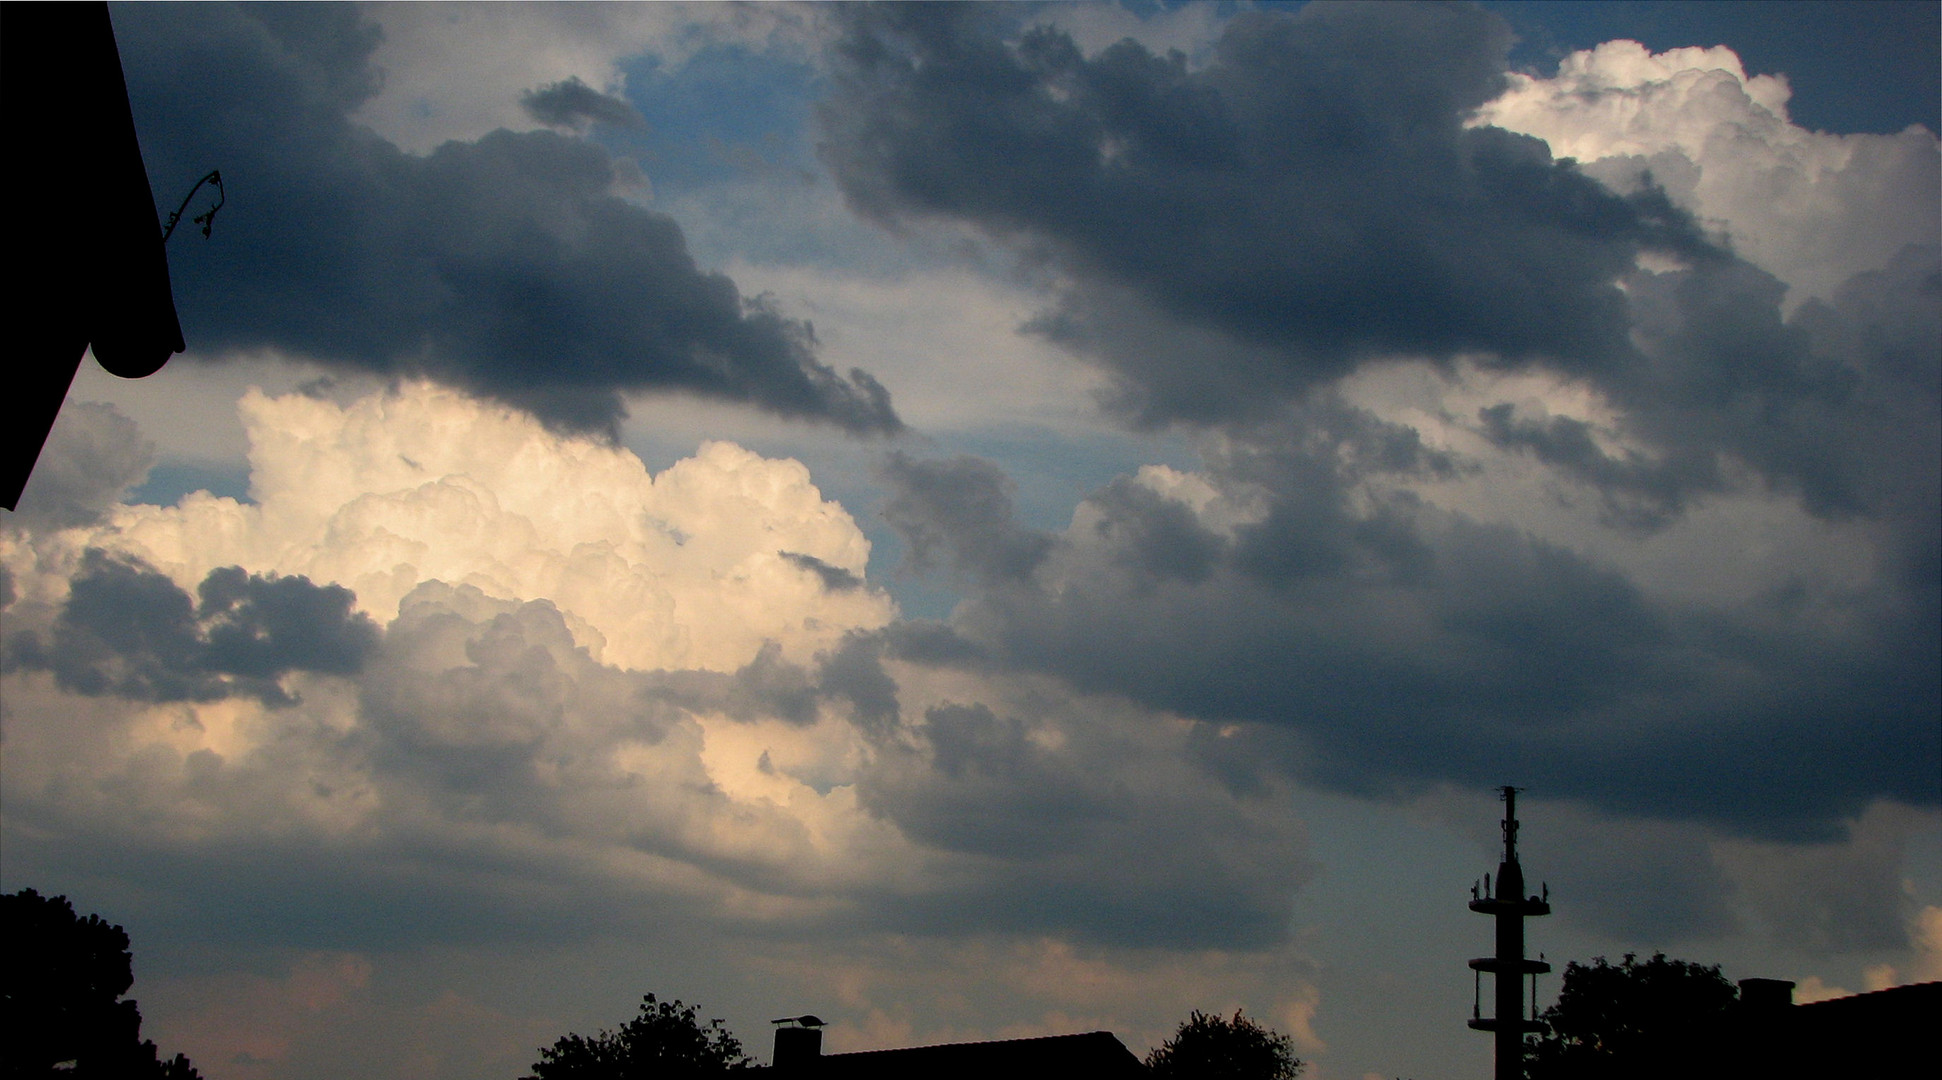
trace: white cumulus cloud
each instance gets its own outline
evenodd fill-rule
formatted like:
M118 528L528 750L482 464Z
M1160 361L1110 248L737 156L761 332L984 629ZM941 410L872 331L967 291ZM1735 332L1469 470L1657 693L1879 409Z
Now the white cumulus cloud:
M713 443L654 477L631 452L587 439L557 436L523 414L420 382L342 405L315 396L247 394L239 406L249 441L252 503L197 494L172 507L119 506L98 525L53 534L30 546L46 574L23 576L23 589L55 601L80 551L95 547L143 559L191 591L211 569L227 566L342 584L356 591L359 608L382 623L393 619L404 596L425 580L472 586L498 599L551 600L570 615L577 641L599 660L625 668L734 670L772 641L792 660L806 660L850 630L880 627L895 614L888 596L867 588L831 590L803 556L861 578L871 546L845 510L823 498L801 463L766 459L729 443Z
M1935 243L1938 235L1938 148L1936 135L1916 125L1893 135L1815 133L1791 122L1786 108L1791 92L1783 76L1748 76L1738 56L1728 47L1678 48L1656 55L1634 41L1616 40L1568 56L1550 79L1513 73L1509 90L1481 109L1473 120L1545 139L1555 157L1571 157L1613 187L1634 187L1646 172L1679 204L1728 237L1737 253L1788 283L1793 304L1811 296L1829 298L1854 274L1883 267L1906 243Z

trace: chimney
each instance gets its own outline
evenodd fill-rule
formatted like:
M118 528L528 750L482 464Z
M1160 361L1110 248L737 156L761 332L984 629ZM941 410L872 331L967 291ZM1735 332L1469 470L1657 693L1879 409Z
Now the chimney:
M821 1041L823 1021L812 1014L773 1021L776 1025L772 1065L774 1069L802 1072L810 1071L820 1060Z
M1773 1011L1786 1009L1792 1005L1792 994L1796 984L1792 981L1762 978L1747 978L1738 981L1742 1007L1750 1011L1764 1014Z
M1737 1008L1731 1017L1721 1048L1738 1063L1729 1075L1760 1076L1792 1075L1799 1072L1798 1056L1802 1033L1796 1029L1792 999L1795 982L1777 979L1750 978L1737 981L1740 994Z

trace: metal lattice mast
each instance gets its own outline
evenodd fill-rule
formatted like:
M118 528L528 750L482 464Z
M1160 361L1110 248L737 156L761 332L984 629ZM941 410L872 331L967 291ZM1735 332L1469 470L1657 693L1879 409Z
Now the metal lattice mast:
M1473 972L1493 974L1494 1016L1480 1016L1480 989L1469 1028L1495 1033L1495 1080L1522 1080L1523 1035L1541 1031L1544 1025L1536 1019L1535 976L1552 970L1548 962L1525 959L1524 918L1550 914L1547 885L1543 895L1526 895L1523 875L1516 851L1518 824L1515 812L1516 787L1505 786L1501 790L1506 807L1503 823L1504 850L1494 884L1486 874L1481 889L1473 885L1470 909L1495 918L1496 955L1468 961ZM1524 1017L1524 976L1532 976L1531 1018Z

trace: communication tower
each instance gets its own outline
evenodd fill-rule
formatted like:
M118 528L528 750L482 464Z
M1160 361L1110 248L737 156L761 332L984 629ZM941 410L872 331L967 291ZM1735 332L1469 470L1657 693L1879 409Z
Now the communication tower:
M1525 959L1524 918L1550 914L1547 884L1542 895L1526 895L1523 875L1516 851L1518 824L1515 812L1516 787L1506 786L1500 790L1506 807L1502 828L1505 849L1494 882L1487 873L1480 886L1473 885L1469 909L1495 918L1496 955L1469 960L1477 986L1470 1028L1495 1033L1495 1080L1522 1080L1523 1035L1542 1031L1544 1026L1536 1017L1536 975L1552 971L1548 962ZM1494 1016L1481 1016L1480 974L1493 973ZM1524 1018L1524 976L1531 976L1530 1019Z

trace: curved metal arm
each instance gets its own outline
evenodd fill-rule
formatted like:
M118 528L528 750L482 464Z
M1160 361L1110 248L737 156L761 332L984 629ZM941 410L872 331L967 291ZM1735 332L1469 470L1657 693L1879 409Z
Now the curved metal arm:
M171 212L163 229L163 242L168 242L181 216L196 193L205 183L213 184L218 193L217 203L204 213L193 218L192 222L202 226L201 231L206 240L211 234L214 217L224 204L226 196L219 170L214 170L198 180L176 210Z

